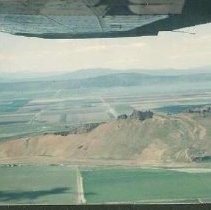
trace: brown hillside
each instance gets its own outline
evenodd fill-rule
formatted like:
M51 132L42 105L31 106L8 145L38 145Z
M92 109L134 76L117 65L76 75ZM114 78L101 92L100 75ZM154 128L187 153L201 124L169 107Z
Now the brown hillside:
M211 136L208 128L211 117L205 119L195 118L191 115L185 115L176 117L172 116L156 116L152 119L141 121L132 119L118 120L108 123L103 124L86 134L78 134L65 136L49 135L23 139L13 140L0 143L0 163L7 163L12 162L21 163L25 162L36 163L41 163L44 161L50 163L72 163L80 161L90 163L97 161L102 161L103 163L119 161L121 163L128 162L132 162L136 164L152 164L192 162L193 158L198 155L204 155L211 154Z

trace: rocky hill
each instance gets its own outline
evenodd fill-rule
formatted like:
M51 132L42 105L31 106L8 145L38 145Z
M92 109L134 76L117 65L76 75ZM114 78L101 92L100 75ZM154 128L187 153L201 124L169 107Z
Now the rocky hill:
M82 162L86 164L98 162L105 164L110 164L118 162L118 164L133 163L137 165L148 164L185 163L208 161L211 154L211 132L209 128L211 120L211 115L205 118L192 114L183 114L179 116L163 116L155 115L151 118L147 119L143 121L129 118L115 120L111 122L102 124L87 133L73 134L65 136L55 135L48 135L24 139L20 139L2 142L0 144L0 163L35 163L37 164L45 162L50 163L77 163Z

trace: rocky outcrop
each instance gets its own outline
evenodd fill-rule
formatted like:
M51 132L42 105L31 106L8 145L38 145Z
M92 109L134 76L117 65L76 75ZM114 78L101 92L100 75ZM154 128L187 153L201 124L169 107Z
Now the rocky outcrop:
M129 117L125 114L121 114L123 115L119 115L117 119L119 120L122 119L127 119Z
M204 162L210 162L211 160L211 155L205 155L203 156L196 156L192 157L192 161L195 162L199 162L197 163Z
M104 123L104 122L100 123L92 123L84 124L73 128L67 129L69 130L55 132L52 134L62 136L67 136L71 134L80 134L87 133L98 127L100 125ZM153 112L149 111L143 111L133 110L133 112L129 116L125 114L119 115L117 118L117 120L121 120L132 119L139 120L143 121L150 118L153 118ZM48 133L43 134L46 135L50 133Z
M188 109L188 112L191 113L200 113L207 112L211 112L211 107L201 107L199 108L200 107L196 108Z
M188 109L188 113L197 113L203 116L203 117L207 117L206 116L207 113L211 113L211 106L206 106L202 107L192 108Z
M153 111L152 113L149 109L149 111L145 111L133 110L132 114L128 116L125 114L120 115L116 118L119 120L122 119L124 120L129 118L130 119L134 119L143 121L150 118L153 118Z
M144 111L146 112L135 110L134 110L130 116L129 115L130 119L134 119L143 120L141 121L151 118L153 118L153 112L149 111Z
M69 129L71 130L65 131L55 132L54 135L65 136L67 136L71 134L80 134L87 133L98 127L100 125L104 123L87 123L89 124L84 124L80 126L73 128Z

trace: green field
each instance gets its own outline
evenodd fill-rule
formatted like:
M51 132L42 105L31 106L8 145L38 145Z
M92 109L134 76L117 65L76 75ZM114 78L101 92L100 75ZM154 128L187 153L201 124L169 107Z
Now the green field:
M107 203L166 203L170 202L175 203L188 202L192 203L205 202L210 202L211 198L211 173L207 172L199 173L191 173L160 169L120 168L104 168L100 167L94 168L82 168L81 172L83 179L83 193L78 187L78 170L76 167L54 166L18 166L14 167L0 166L0 205L17 204L79 204L82 192L88 204L98 203L102 204Z
M179 203L180 202L205 202L211 200L211 173L191 173L181 172L159 169L95 169L83 171L84 187L85 197L88 203L115 203L119 202L124 203L138 203L167 202Z
M0 205L9 204L74 204L78 203L77 180L77 171L74 167L46 166L26 166L16 167L0 166Z

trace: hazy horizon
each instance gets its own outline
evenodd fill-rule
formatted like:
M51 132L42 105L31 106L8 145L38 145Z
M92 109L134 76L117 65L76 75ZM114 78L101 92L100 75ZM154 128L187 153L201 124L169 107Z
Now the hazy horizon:
M169 69L176 70L181 70L209 68L211 66L210 62L211 52L211 23L178 30L180 32L162 32L157 36L129 38L96 39L62 40L54 40L24 37L11 35L4 33L0 33L0 72L35 73L42 73L46 74L53 73L64 73L87 69L95 69L130 70L139 70L152 71ZM194 35L188 33L194 33Z
M0 78L4 79L7 78L26 78L31 78L31 79L35 78L50 77L70 75L70 76L79 75L90 75L89 77L97 77L102 75L117 74L132 74L155 75L167 75L173 75L177 76L176 75L207 74L211 74L211 66L206 66L202 67L185 69L176 69L172 68L164 69L135 69L121 69L97 68L81 69L77 69L70 71L66 70L62 71L39 72L15 71L13 72L9 71L9 72L5 71L1 71L1 75ZM67 79L71 79L71 76L70 78Z

